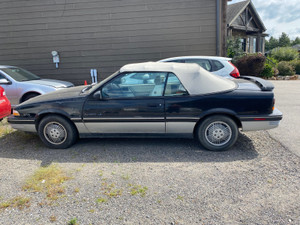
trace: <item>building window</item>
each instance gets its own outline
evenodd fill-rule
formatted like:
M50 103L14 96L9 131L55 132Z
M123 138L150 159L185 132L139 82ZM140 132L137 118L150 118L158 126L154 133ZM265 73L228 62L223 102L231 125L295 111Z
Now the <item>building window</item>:
M240 41L240 47L245 53L246 49L246 39L245 38L241 38Z
M257 38L254 37L253 40L253 52L254 54L257 50L257 48L256 44Z
M250 53L250 37L248 37L247 40L247 47L246 52Z

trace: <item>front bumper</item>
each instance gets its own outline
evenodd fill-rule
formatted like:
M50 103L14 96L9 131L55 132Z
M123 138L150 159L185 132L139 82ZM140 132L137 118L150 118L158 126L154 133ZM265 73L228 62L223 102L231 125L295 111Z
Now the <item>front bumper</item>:
M265 130L272 129L278 127L283 115L277 108L275 108L272 114L267 115L255 116L240 117L241 122L243 131L252 131Z
M32 132L36 133L37 131L35 126L35 122L34 119L23 118L21 117L16 117L11 115L11 116L8 117L8 122L11 126L14 130L15 129L27 132Z

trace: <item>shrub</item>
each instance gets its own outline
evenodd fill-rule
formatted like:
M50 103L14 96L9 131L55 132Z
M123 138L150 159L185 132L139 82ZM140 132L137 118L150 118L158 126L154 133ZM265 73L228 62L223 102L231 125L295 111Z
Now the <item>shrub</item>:
M291 64L295 69L296 74L300 74L300 60L294 60L290 62Z
M248 54L238 59L235 64L239 70L241 75L245 75L260 76L264 68L265 58L263 55L259 54Z
M279 48L276 48L271 51L271 56L277 60L280 61L290 61L298 58L299 56L297 49L296 49L289 47L283 47Z
M272 67L273 66L268 65L270 64L265 64L265 66L261 74L261 76L265 78L272 77L274 75L274 71Z
M294 75L295 73L294 67L288 62L284 61L282 61L278 63L278 66L279 74L284 76L287 75Z
M278 66L278 61L275 59L271 57L267 57L266 59L264 68L261 74L262 77L267 78L278 75L277 64Z

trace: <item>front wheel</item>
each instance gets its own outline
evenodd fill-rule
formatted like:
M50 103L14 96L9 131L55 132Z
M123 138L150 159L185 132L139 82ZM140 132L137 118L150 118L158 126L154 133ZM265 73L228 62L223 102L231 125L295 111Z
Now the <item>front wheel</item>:
M196 131L196 135L200 143L207 149L213 151L223 151L228 149L234 145L237 140L238 134L238 128L235 122L230 118L226 116L217 115L206 118L198 127Z
M73 124L64 118L60 116L56 115L51 115L53 116L47 116L41 120L41 121L38 126L38 132L39 136L46 146L56 149L64 149L69 147L75 143L77 139L78 136L76 128Z

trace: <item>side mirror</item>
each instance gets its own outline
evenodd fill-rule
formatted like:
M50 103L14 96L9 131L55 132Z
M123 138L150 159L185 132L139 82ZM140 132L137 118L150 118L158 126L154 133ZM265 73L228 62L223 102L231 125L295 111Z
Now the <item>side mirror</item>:
M96 91L93 95L94 98L99 100L100 99L101 100L102 99L102 95L101 91Z
M1 79L0 80L0 84L10 84L12 83L8 80L4 78L3 78Z

